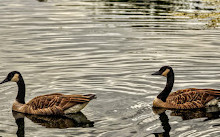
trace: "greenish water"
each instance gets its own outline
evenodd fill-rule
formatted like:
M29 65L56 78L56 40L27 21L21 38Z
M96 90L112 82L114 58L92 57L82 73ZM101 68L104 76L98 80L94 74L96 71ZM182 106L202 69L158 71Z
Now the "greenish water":
M220 35L218 19L219 15L218 1L210 2L206 0L191 1L169 0L131 1L121 0L49 0L40 2L36 0L0 0L0 7L0 79L4 79L8 72L15 70L20 71L24 78L27 90L26 95L26 101L40 95L60 92L66 94L86 94L93 93L97 94L97 99L90 102L78 117L34 117L11 113L11 107L17 93L16 83L9 83L0 86L0 111L0 136L6 137L21 136L31 137L35 136L46 137L61 137L66 136L89 137L114 137L118 136L125 137L153 137L159 135L175 137L180 136L185 137L219 136L220 128L219 107L210 108L206 110L184 111L172 111L168 110L159 114L158 111L152 110L152 102L165 85L165 79L149 75L164 65L171 65L174 69L176 78L173 90L193 87L198 88L209 88L220 89L219 83L220 77ZM209 13L209 17L200 17L201 13ZM66 123L62 127L60 123Z

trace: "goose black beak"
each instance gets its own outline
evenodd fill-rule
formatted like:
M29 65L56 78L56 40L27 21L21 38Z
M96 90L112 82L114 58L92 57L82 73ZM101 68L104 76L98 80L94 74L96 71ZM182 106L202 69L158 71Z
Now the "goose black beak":
M161 72L159 71L154 72L156 73L150 74L153 75L161 75Z
M9 81L7 77L5 80L3 80L0 84L2 84Z

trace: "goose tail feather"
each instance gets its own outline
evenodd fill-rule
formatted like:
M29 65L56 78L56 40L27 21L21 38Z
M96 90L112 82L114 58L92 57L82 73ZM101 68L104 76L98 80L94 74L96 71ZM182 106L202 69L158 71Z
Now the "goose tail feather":
M96 99L98 97L94 94L87 94L83 96L88 96L91 100L94 99Z
M211 90L207 93L214 96L220 97L220 90Z

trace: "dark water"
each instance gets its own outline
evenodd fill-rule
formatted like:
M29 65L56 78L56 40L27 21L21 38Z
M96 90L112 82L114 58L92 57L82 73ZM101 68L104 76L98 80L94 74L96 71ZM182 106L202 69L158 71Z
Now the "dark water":
M178 112L158 110L152 110L152 101L163 88L166 80L160 77L154 77L149 75L164 65L170 65L174 68L176 79L173 90L192 87L199 88L209 88L220 89L219 81L220 77L220 33L218 25L219 13L219 1L197 0L129 0L38 0L0 0L0 12L0 79L4 79L8 72L15 70L21 71L27 85L26 100L27 101L38 95L60 92L66 94L82 94L95 93L98 97L85 108L77 119L73 116L68 118L19 116L14 118L11 111L11 107L17 93L16 83L9 83L1 86L0 91L0 136L6 137L21 136L31 137L35 136L48 137L61 137L65 136L90 137L128 137L132 136L139 137L169 136L194 137L220 136L220 130L219 107L215 107L204 110ZM199 13L206 13L201 17ZM87 121L79 121L83 118Z

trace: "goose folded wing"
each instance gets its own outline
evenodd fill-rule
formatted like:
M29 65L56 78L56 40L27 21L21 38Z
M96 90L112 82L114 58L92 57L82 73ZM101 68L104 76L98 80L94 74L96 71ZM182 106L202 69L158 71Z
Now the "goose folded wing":
M209 90L205 92L208 92L206 93L213 96L220 97L220 90Z
M92 97L94 96L86 95L63 95L65 96L61 96L62 99L59 105L63 110L65 110L77 104L80 104L87 103L94 98Z
M207 102L213 99L213 96L211 96L205 91L208 89L200 89L202 90L196 89L198 90L194 90L189 92L184 92L181 94L179 94L175 96L168 96L167 101L173 108L182 109L187 109L200 108L204 107Z
M57 93L53 94L49 94L36 97L29 101L25 106L25 112L30 114L47 115L61 115L65 112L64 111L73 106L79 104L87 103L94 98L95 98L95 95L90 94L88 95L65 95Z
M34 109L39 109L51 107L56 106L58 106L62 108L66 105L69 104L68 107L71 103L72 105L76 104L80 104L88 102L92 99L93 99L93 96L89 95L65 95L57 93L55 94L49 94L36 97L31 100L26 104L29 106L30 106Z
M184 93L188 94L190 92L198 92L196 91L201 92L211 91L215 89L204 89L190 88L186 88L188 89L184 89L178 90L175 92L170 93L169 97L174 96L180 95Z
M26 105L30 107L34 110L39 109L51 107L55 105L60 102L60 97L64 95L59 93L53 93L55 94L50 94L39 96L36 97L29 101Z

